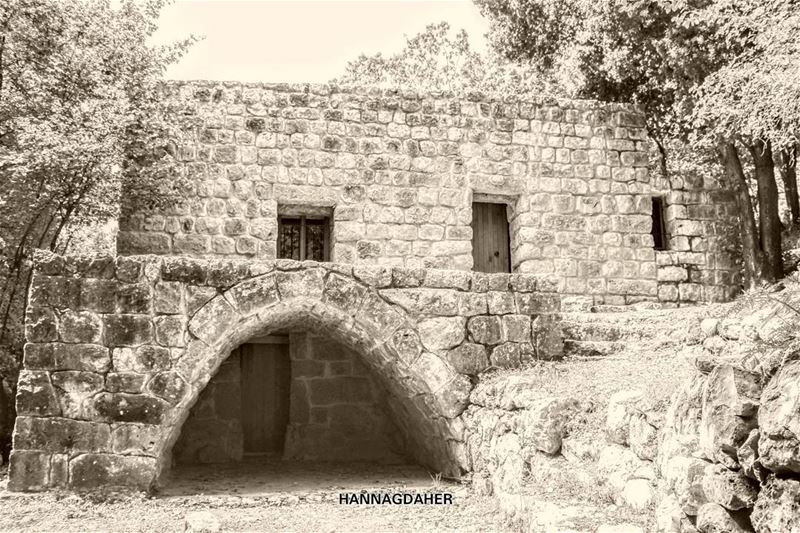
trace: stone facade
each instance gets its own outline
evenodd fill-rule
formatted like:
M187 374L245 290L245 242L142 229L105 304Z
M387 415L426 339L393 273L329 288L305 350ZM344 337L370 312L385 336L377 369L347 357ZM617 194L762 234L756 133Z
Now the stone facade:
M289 261L247 261L148 256L107 258L40 255L37 260L29 298L24 363L18 384L17 409L9 485L12 490L40 490L59 487L83 490L112 486L151 489L171 463L172 449L191 410L212 377L219 372L232 349L251 338L281 331L312 331L355 352L385 390L394 422L414 461L450 476L471 470L461 417L469 402L474 376L492 365L500 367L560 356L563 346L558 325L560 299L552 281L528 274L495 274Z
M655 299L672 304L728 300L738 287L733 196L701 176L677 176L666 183L650 177L644 115L634 106L583 101L519 101L391 91L344 89L327 86L192 82L170 86L170 96L181 113L183 134L177 150L182 170L191 182L184 201L165 212L149 213L127 210L121 221L118 245L120 254L144 253L275 259L278 217L283 209L312 208L325 211L331 218L332 260L340 263L466 270L472 269L472 201L507 203L512 271L553 276L563 294L591 295L595 303L626 304ZM653 196L663 198L666 251L655 251L652 233Z

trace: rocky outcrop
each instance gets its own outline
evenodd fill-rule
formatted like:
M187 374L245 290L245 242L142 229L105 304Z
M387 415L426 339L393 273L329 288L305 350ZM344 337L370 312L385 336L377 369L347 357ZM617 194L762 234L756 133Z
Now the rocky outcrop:
M786 310L770 306L742 319L705 319L700 327L707 337L703 343L704 353L695 359L695 374L673 397L660 435L656 461L660 475L657 531L675 533L698 531L702 533L733 532L781 533L800 531L800 360L797 341L787 331L786 324L797 323L799 317L785 317Z

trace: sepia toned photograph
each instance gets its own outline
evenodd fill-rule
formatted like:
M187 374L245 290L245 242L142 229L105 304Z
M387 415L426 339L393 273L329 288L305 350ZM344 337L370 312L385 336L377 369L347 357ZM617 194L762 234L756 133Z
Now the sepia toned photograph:
M800 0L0 0L0 532L220 533L225 532L800 533L800 202L796 166L800 148Z

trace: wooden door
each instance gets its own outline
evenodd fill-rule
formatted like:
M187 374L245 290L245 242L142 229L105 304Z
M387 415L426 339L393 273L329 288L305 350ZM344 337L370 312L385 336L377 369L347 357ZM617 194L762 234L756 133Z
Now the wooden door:
M244 453L251 454L280 453L283 449L289 415L290 370L289 345L285 344L245 344L240 347L242 392L242 419L244 443Z
M472 218L473 238L472 242L474 263L473 270L490 273L510 273L510 252L508 219L506 213L506 204L500 204L475 202L472 206Z

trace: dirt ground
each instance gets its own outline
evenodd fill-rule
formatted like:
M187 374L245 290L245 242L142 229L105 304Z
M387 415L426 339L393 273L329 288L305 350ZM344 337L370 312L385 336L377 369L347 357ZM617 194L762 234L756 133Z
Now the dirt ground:
M504 523L493 499L475 495L466 486L433 478L423 469L413 466L345 465L310 463L289 463L265 464L244 463L237 465L221 465L180 469L173 472L172 481L158 494L154 496L106 494L79 496L71 494L18 494L5 491L5 472L0 493L0 532L72 532L105 531L122 532L183 531L186 514L196 511L210 511L218 520L223 531L288 531L307 532L384 531L509 531L511 526ZM453 505L348 505L339 503L339 494L364 490L382 492L416 492L443 491L453 494Z

